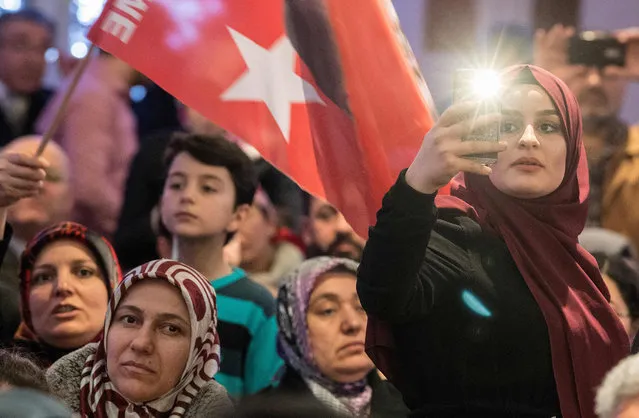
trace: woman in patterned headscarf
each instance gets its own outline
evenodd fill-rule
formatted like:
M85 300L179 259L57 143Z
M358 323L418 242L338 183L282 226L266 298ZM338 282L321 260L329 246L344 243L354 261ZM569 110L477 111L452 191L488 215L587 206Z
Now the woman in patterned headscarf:
M121 278L121 273L117 258L110 244L105 238L81 225L73 222L64 222L52 226L40 232L27 246L21 257L20 282L22 322L15 336L14 346L33 355L41 367L47 367L61 357L96 339L102 330L108 301Z
M299 268L288 276L280 288L277 301L278 308L277 317L280 330L278 337L278 346L280 354L287 364L279 384L267 394L290 399L305 396L309 398L309 402L318 402L345 416L366 417L405 417L407 412L396 389L380 379L371 361L364 351L366 328L366 315L359 302L355 288L357 263L348 259L328 257L318 257L303 262Z
M47 371L47 379L51 390L66 402L68 406L82 417L104 418L126 416L130 418L139 418L163 416L172 417L229 416L233 407L224 388L212 379L219 368L220 348L216 327L217 323L216 297L208 281L197 271L181 263L169 260L156 260L138 267L127 274L110 301L105 321L104 335L98 343L91 344L59 360Z

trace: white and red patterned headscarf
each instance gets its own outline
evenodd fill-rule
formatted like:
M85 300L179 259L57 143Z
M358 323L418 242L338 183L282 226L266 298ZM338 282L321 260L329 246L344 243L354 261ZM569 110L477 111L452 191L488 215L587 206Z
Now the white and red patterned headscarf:
M134 269L128 273L115 291L110 301L105 320L104 335L98 344L97 351L87 358L81 377L80 406L81 417L109 418L114 417L140 418L155 417L161 414L174 418L183 416L197 393L208 382L212 380L215 373L219 370L220 350L219 338L216 330L217 322L216 295L207 279L194 269L184 264L170 260L155 260ZM178 288L185 301L189 313L191 330L190 354L186 366L178 383L172 390L156 400L135 405L122 396L110 380L107 371L107 338L112 318L118 306L132 286L144 279L156 279L165 281Z

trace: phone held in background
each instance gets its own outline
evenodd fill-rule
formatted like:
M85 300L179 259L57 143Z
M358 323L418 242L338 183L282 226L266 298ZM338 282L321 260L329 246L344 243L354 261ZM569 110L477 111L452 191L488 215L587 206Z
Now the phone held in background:
M473 123L483 116L491 114L501 114L500 94L501 86L499 75L496 71L489 70L469 69L459 69L454 73L453 92L453 100L455 103L467 101L477 102L477 107L473 113L468 115ZM500 138L500 123L496 122L489 125L481 126L474 129L467 135L461 139L465 141L490 141L497 142ZM497 162L497 153L467 154L466 158L488 165Z
M609 66L625 67L627 56L627 44L621 42L618 38L611 34L606 32L592 31L585 31L577 34L570 39L568 47L569 62L572 64L583 65L591 67L602 68Z

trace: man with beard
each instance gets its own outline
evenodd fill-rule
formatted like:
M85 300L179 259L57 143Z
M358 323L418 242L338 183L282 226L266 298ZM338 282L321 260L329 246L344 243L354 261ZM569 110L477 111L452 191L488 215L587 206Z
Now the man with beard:
M308 195L305 201L307 218L303 231L303 240L307 248L307 256L308 258L324 255L349 258L356 261L360 261L365 241L356 234L340 212L330 204L318 198Z
M628 84L639 79L639 69L637 53L638 40L636 35L629 29L617 33L618 38L628 41L628 54L626 68L608 66L599 68L570 64L568 56L568 41L575 32L573 28L567 28L560 25L556 25L548 31L539 30L535 35L534 61L559 77L568 85L577 97L582 111L583 123L583 138L587 153L590 175L590 189L588 226L598 226L618 232L629 237L635 247L639 249L639 212L636 207L639 196L639 126L629 126L619 118L618 113L623 104Z

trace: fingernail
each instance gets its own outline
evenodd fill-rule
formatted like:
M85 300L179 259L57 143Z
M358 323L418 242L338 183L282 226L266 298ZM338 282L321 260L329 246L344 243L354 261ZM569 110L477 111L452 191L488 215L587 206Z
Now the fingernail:
M507 146L507 142L505 141L499 141L499 145L503 148L506 148Z
M492 173L492 169L488 166L487 165L483 165L482 170L484 174L488 175Z
M45 167L49 167L50 165L50 163L45 159L41 157L40 156L39 160Z
M38 187L41 188L44 186L44 182L45 181L41 180L39 181L38 182Z

